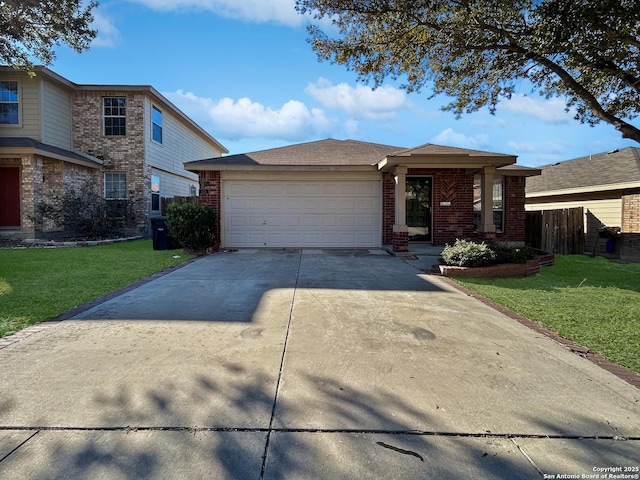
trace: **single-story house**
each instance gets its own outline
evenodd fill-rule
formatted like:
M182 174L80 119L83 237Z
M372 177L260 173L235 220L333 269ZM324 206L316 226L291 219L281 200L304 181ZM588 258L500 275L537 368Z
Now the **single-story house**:
M249 153L217 157L185 163L185 169L199 174L200 203L212 206L218 213L217 237L222 248L263 247L376 248L388 246L397 252L409 251L411 242L445 245L459 238L498 241L523 244L525 237L525 180L527 176L539 174L539 170L515 165L516 156L428 144L409 149L401 147L350 140L328 139Z
M561 209L583 207L584 211L585 249L587 253L606 254L607 242L600 237L604 227L610 227L621 231L621 238L616 244L615 256L631 260L640 260L640 148L629 147L574 159L540 167L541 175L527 178L526 185L526 211Z

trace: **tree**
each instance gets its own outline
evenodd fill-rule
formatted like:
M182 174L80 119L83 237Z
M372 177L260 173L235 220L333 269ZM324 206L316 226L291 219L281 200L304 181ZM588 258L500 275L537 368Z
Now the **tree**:
M29 70L33 65L32 59L36 59L44 65L50 65L55 57L54 47L65 44L78 52L88 49L91 41L98 33L89 27L93 19L91 12L99 3L91 1L84 6L83 0L58 0L38 1L34 0L18 1L0 1L0 63Z
M548 98L559 96L566 98L567 111L574 108L576 120L593 125L602 121L612 124L624 137L640 141L640 129L629 122L638 116L640 109L640 3L635 0L296 0L298 13L312 13L316 20L330 18L338 33L332 38L317 25L308 26L310 41L320 60L341 64L359 73L359 80L372 80L377 87L386 78L407 78L403 88L410 92L429 86L433 96L443 93L455 99L442 109L454 112L458 117L487 106L492 114L501 98L510 98L525 80L531 82L532 89Z

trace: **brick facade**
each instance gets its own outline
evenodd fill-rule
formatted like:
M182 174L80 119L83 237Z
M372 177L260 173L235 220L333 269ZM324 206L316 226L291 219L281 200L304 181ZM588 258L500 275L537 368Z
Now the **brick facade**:
M382 176L382 245L393 245L393 227L395 219L395 182L393 174L385 171Z
M640 233L640 193L635 193L637 194L622 195L622 212L621 231L624 233Z
M149 218L149 207L151 200L150 168L145 161L144 125L145 107L145 98L143 94L113 91L102 91L98 92L75 92L73 96L72 114L74 119L72 127L73 137L73 149L103 159L102 171L96 173L96 182L102 190L104 172L124 172L126 176L128 198L133 200L136 226L141 229L147 226ZM103 97L122 97L126 99L126 135L118 136L107 136L103 134Z
M505 179L505 189L504 198L505 218L504 233L497 233L497 240L500 241L514 243L524 243L526 236L526 226L525 195L526 177L506 176Z
M221 176L219 171L208 171L206 170L198 172L200 185L199 186L200 191L199 200L200 204L212 207L216 213L215 238L217 242L221 242L221 227L220 223L221 201Z
M474 231L473 187L474 175L463 169L409 169L407 175L432 177L433 203L431 210L432 220L432 241L434 245L442 245L455 242L456 238L480 241L499 241L522 244L525 240L525 177L505 177L504 207L505 211L505 219L504 232L485 234ZM395 245L402 242L400 232L393 233L393 226L395 222L395 181L392 173L384 173L382 179L382 245Z

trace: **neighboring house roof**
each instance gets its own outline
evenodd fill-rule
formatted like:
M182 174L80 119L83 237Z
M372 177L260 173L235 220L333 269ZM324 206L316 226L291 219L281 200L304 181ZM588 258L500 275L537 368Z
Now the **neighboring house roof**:
M0 137L0 153L12 155L29 154L34 154L95 168L101 167L103 162L98 158L82 153L67 150L54 146L42 143L31 138L23 137Z
M392 146L352 140L344 140L327 139L311 142L241 154L220 157L185 163L185 168L192 171L205 170L229 170L266 167L286 167L290 169L317 167L339 168L344 167L366 167L366 170L371 170L374 165L388 154L403 150L403 147Z
M559 194L582 193L605 190L611 190L640 187L640 148L629 147L622 149L578 158L540 167L542 174L538 177L527 178L526 193L529 197L548 195L552 193Z
M145 85L115 85L83 84L76 84L47 68L43 66L35 66L33 70L35 74L45 76L69 89L77 91L98 91L121 92L138 92L145 93L153 97L162 106L174 112L178 117L210 142L214 143L219 150L223 153L228 153L228 149L221 144L212 136L185 114L177 107L151 86ZM0 66L0 71L16 71L12 67L4 66Z

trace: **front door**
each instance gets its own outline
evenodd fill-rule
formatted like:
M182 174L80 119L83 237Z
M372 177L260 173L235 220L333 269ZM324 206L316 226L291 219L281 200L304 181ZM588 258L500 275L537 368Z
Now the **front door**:
M415 177L407 176L406 181L406 223L408 227L410 242L428 242L432 241L431 228L431 211L432 177Z
M0 227L20 227L20 167L0 167Z

